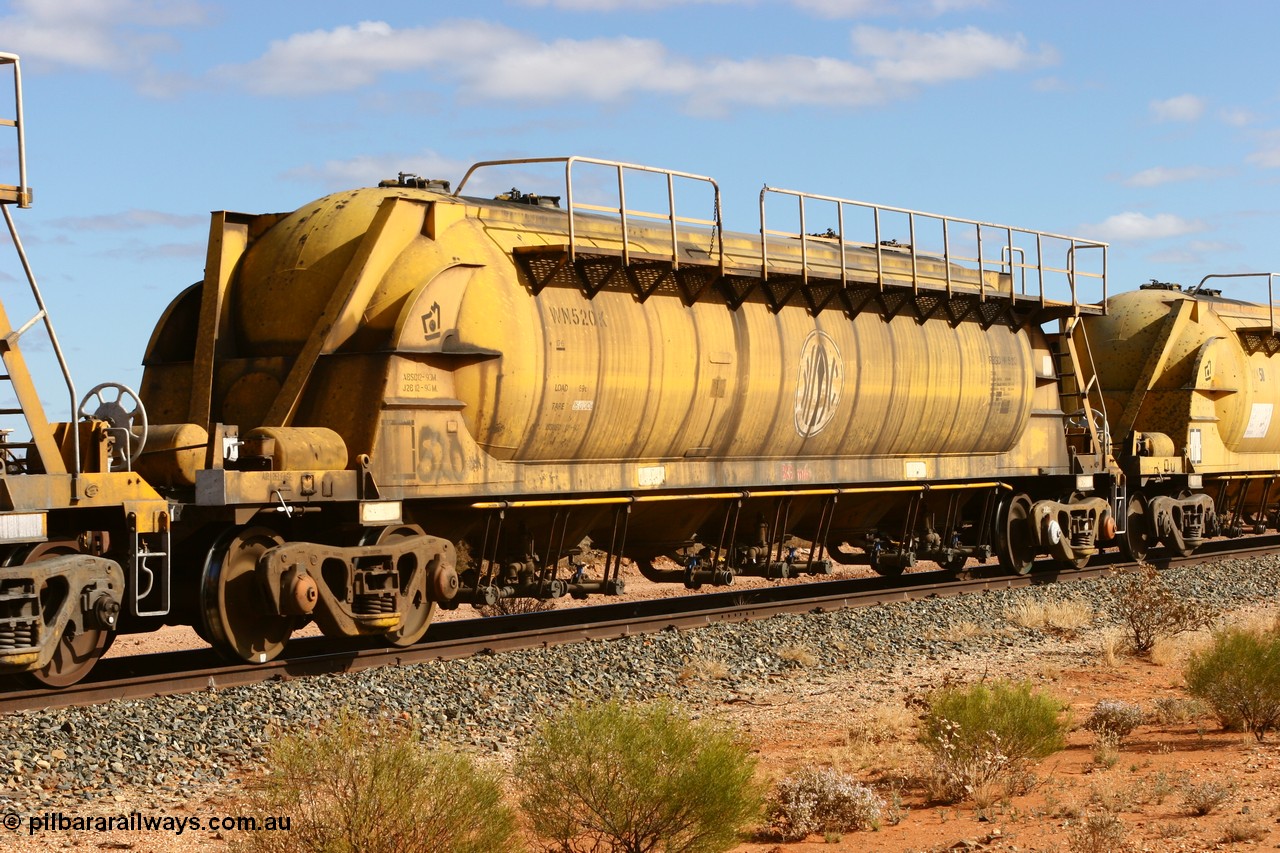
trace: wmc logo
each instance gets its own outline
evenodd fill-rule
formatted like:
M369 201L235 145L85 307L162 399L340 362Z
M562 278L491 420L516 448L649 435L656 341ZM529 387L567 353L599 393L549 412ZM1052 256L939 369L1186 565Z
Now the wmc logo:
M822 331L812 330L804 342L800 356L795 408L795 424L797 432L803 437L811 437L822 431L833 418L841 396L843 380L843 364L840 352L834 340Z

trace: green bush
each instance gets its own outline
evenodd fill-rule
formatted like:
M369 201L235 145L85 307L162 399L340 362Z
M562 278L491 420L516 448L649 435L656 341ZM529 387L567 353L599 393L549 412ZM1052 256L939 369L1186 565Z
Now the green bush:
M1029 682L1016 683L999 680L989 683L980 683L961 688L944 688L930 694L920 739L928 747L940 741L945 721L959 727L960 732L973 733L971 742L964 734L958 747L963 748L970 742L980 745L989 739L978 735L990 732L998 738L1001 750L1011 761L1018 762L1043 758L1064 748L1066 724L1059 718L1064 706L1059 700L1035 689Z
M1261 741L1269 730L1280 724L1280 633L1236 628L1217 632L1210 647L1191 656L1184 673L1188 691L1208 704L1221 723L1227 728L1242 727Z
M1030 684L1000 681L961 688L943 688L928 696L928 708L921 727L920 740L932 754L933 764L927 785L932 798L950 803L972 798L979 801L995 796L997 787L1004 793L1016 793L1021 786L1022 770L1027 763L1047 756L1065 747L1066 723L1059 718L1064 706L1051 696L1034 690Z
M250 853L400 853L411 850L430 850L434 853L488 853L521 850L514 811L503 803L499 777L482 769L462 754L428 750L408 725L386 721L372 723L346 711L312 731L283 738L270 749L268 774L254 787L254 808L261 814L291 816L290 831L250 833L235 846Z
M693 721L665 703L635 708L612 701L596 705L579 704L542 724L516 762L515 775L523 795L521 804L535 833L565 853L606 850L621 853L712 853L729 849L737 843L740 830L759 819L762 795L754 777L755 761L746 745L736 734L713 723Z

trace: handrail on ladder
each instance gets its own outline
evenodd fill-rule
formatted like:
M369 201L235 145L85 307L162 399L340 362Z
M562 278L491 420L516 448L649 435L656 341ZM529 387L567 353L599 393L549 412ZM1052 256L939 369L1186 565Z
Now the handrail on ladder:
M72 497L78 497L78 480L81 472L80 435L76 426L78 402L72 377L36 279L18 234L9 206L12 202L6 198L0 198L0 206L13 243L30 286L37 308L36 315L8 335L8 344L15 344L21 336L38 322L43 321L70 396L71 430L73 447L72 478ZM0 126L15 127L17 139L18 184L15 201L20 208L30 208L32 201L32 192L27 183L25 147L25 124L23 116L20 62L18 55L10 53L0 53L0 66L11 65L13 70L15 97L15 117L11 119L0 119Z

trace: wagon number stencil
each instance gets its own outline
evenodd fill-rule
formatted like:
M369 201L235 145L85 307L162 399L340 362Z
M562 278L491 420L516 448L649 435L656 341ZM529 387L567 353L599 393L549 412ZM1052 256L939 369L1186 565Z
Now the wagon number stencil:
M795 406L795 426L799 435L806 438L814 436L821 432L833 418L841 397L843 381L843 359L836 343L827 333L813 329L806 338L800 354Z

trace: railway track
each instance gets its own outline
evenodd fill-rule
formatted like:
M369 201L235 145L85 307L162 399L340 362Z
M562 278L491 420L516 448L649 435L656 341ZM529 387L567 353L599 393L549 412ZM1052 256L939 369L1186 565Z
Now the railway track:
M747 589L565 609L501 617L454 620L433 625L424 641L410 648L358 647L320 637L294 640L283 657L262 665L226 663L209 649L128 656L103 660L85 682L57 691L30 689L0 692L0 715L25 710L60 708L240 686L260 682L341 673L582 641L767 618L781 613L799 613L868 607L885 603L1094 578L1136 567L1113 553L1082 569L1064 569L1045 562L1027 575L1002 575L997 568L978 567L963 580L941 571L918 572L894 578L876 577ZM1280 535L1252 538L1244 549L1236 539L1207 543L1195 555L1152 560L1158 567L1191 564L1219 557L1251 557L1280 552Z

